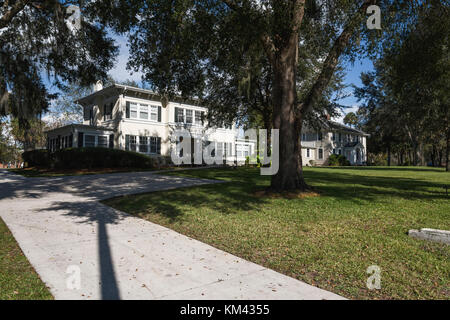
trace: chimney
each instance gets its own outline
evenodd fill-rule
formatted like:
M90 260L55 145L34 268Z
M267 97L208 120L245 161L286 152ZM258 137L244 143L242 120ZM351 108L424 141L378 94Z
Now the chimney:
M93 86L93 91L95 92L99 91L103 89L103 82L100 80L98 80Z

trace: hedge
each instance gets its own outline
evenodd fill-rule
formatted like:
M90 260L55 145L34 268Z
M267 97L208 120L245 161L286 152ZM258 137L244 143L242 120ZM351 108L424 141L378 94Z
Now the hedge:
M22 158L24 162L28 163L29 166L31 166L48 167L50 164L49 153L45 149L43 150L37 150L27 151L22 154Z
M329 167L330 166L349 166L351 165L350 161L345 158L345 156L341 155L331 154L328 160Z
M86 148L69 148L50 153L45 150L36 150L23 153L24 161L28 162L28 165L54 168L59 169L74 169L97 168L151 168L158 165L157 160L145 155L136 152L126 151L117 149L99 148L90 147Z

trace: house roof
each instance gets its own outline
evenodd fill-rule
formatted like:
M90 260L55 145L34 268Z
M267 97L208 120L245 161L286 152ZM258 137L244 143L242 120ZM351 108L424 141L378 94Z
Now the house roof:
M370 136L370 135L362 131L355 128L350 127L340 123L329 120L328 122L327 120L327 124L330 129L339 130L360 134L366 136Z
M96 126L80 124L70 124L64 126L52 129L46 130L45 133L48 133L56 131L63 131L69 128L89 129L93 130L106 131L114 131L114 129L109 128L100 126Z
M95 103L95 98L100 97L108 97L115 94L123 94L132 93L138 96L153 100L159 101L163 100L162 95L154 91L148 89L144 89L132 86L119 84L114 84L93 93L85 97L79 99L75 102L83 105L87 105ZM180 96L176 96L170 101L194 105L199 105L200 100L196 99L186 99Z

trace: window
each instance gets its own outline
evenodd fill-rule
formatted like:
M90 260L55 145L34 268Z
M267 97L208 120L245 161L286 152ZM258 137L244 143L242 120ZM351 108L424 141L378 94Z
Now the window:
M338 136L339 138L339 142L343 141L342 140L342 135L340 132Z
M109 120L113 119L112 118L112 115L113 103L109 104L105 104L104 107L104 117L103 115L104 121Z
M155 121L161 121L158 118L158 106L152 105L150 108L150 120Z
M341 155L342 153L341 149L338 149L338 154Z
M193 112L192 110L186 109L186 123L188 124L192 124L193 122Z
M97 146L100 147L104 147L104 148L108 147L107 138L107 136L99 136L97 137L98 139Z
M217 153L219 156L223 156L224 154L224 144L221 142L217 142Z
M78 148L79 148L83 147L84 135L84 133L82 132L78 132Z
M307 152L307 158L311 157L310 156L310 150L308 147Z
M332 141L335 141L336 140L336 136L334 132L332 132Z
M302 139L301 137L302 141L306 141L306 135L304 132L302 135Z
M181 108L175 107L175 122L182 123L184 123L184 110Z
M136 103L130 103L130 115L129 113L130 117L128 118L137 118L137 114L138 114L137 112L138 108Z
M199 111L195 111L195 124L199 125L203 125L203 122L204 112Z
M333 154L336 154L336 149L333 149Z
M110 134L109 137L109 148L112 148L110 149L114 148L114 134Z
M139 118L143 120L148 120L148 106L146 105L140 105L139 108Z
M128 151L136 151L136 136L130 135L126 135L125 138L125 149Z
M319 159L323 159L323 149L319 149L319 151L318 149L319 153L318 157Z
M84 142L84 146L87 147L95 147L95 142L96 138L95 135L85 135L84 138L85 139Z
M148 138L143 136L140 136L139 139L139 152L146 153L148 153Z
M161 138L159 137L150 137L150 153L155 154L160 154L161 142Z
M318 132L317 139L317 140L321 141L322 139L322 132Z
M240 144L236 145L237 157L242 157L243 153L242 149L242 145L238 145Z
M356 142L358 142L359 144L360 140L360 136L356 136Z

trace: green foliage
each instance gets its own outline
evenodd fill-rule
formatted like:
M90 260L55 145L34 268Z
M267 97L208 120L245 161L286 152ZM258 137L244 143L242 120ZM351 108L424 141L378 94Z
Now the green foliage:
M85 1L61 1L57 0L35 1L15 0L17 1L3 1L0 10L0 115L12 115L20 119L27 119L43 112L48 109L49 101L55 97L48 92L43 80L45 76L56 88L63 88L65 83L78 82L82 85L88 85L98 79L103 79L107 76L106 71L112 67L117 49L114 45L112 39L108 37L105 28L89 19L85 19ZM81 11L79 26L75 28L72 22L76 17L72 10L67 10L70 4L78 5Z
M50 165L50 155L48 151L44 149L39 149L41 150L37 150L27 151L22 154L22 158L24 162L26 162L28 166L47 167L51 166Z
M328 165L331 166L349 166L351 165L349 161L344 157L346 156L333 154L329 157L328 161Z
M402 33L390 39L389 45L375 62L375 72L361 75L363 87L355 89L355 96L364 102L358 113L358 117L362 120L363 130L371 134L368 144L368 151L375 154L383 153L395 154L398 162L425 165L425 161L437 162L438 154L446 154L448 158L449 148L447 143L450 139L449 121L450 117L450 62L448 54L449 42L448 31L450 27L450 6L448 1L425 1L427 5L417 6L416 14L411 16L409 23L402 27Z
M58 169L113 168L153 168L156 164L154 159L145 155L135 152L104 148L70 148L59 150L53 153L49 153L45 150L34 150L23 154L24 160L32 166L40 166Z

